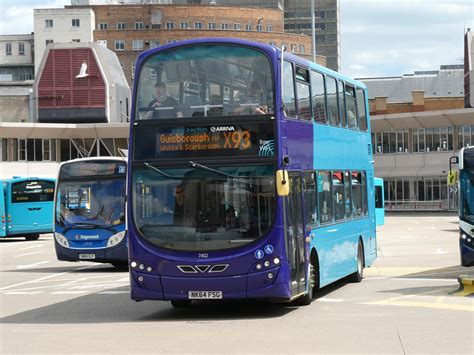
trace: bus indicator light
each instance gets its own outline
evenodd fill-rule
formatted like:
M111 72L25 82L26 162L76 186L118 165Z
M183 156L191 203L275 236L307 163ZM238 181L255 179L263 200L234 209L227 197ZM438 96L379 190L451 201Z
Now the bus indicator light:
M279 258L275 258L273 261L275 265L279 265L280 263L280 259Z
M262 265L261 264L257 264L256 267L257 270L261 270L262 269Z
M266 267L269 267L270 265L270 260L269 262L268 260L264 262L264 266Z
M137 262L133 261L132 263L131 261L131 267L133 268L137 267Z

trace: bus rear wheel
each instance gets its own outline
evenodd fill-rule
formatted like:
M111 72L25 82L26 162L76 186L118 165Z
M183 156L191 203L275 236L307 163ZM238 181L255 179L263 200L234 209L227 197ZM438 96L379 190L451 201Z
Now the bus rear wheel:
M25 240L30 241L38 240L40 236L39 234L34 234L36 235L29 235L25 236Z
M364 258L363 247L361 242L360 239L358 243L357 256L357 271L349 276L349 281L351 282L358 283L362 281L363 277L364 262Z
M171 300L170 302L173 307L176 308L183 308L187 307L191 305L191 300Z

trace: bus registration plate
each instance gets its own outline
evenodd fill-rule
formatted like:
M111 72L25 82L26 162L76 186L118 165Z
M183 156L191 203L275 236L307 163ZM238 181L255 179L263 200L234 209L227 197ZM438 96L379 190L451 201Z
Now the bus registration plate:
M222 291L188 291L188 299L222 299Z
M94 254L79 254L79 259L84 260L91 260L95 259L96 255Z

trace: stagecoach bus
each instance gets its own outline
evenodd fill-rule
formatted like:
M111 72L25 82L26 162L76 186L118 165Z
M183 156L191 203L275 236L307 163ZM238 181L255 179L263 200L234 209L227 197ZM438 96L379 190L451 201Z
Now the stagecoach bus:
M98 157L72 160L60 164L55 198L54 219L54 230L56 254L59 260L70 261L88 261L110 263L119 268L128 266L128 253L125 226L126 159L116 157Z
M131 296L135 300L170 300L174 306L184 306L197 299L262 299L310 304L314 290L346 277L355 282L362 281L364 267L369 267L376 258L375 206L373 164L366 88L364 84L269 45L234 39L207 38L190 40L164 46L141 53L138 58L134 84L129 157L128 193L128 220Z
M37 240L40 236L40 234L51 233L53 229L52 223L53 205L55 179L30 177L29 178L15 177L14 178L0 181L0 211L1 219L0 238L11 237L25 237L26 240Z

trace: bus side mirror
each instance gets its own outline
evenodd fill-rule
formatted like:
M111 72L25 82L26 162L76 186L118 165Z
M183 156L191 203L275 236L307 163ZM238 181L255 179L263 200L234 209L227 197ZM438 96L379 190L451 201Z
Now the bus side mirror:
M276 173L276 180L277 194L280 196L288 196L289 194L289 186L288 175L288 171L284 170L277 170Z

